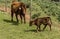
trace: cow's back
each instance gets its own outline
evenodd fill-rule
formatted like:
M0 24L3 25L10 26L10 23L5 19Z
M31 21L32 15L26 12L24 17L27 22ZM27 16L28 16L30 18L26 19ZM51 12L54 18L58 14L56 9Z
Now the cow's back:
M11 5L11 11L16 12L17 12L17 9L18 11L22 10L22 12L26 13L26 7L24 3L20 2L13 2ZM20 10L18 10L19 8Z

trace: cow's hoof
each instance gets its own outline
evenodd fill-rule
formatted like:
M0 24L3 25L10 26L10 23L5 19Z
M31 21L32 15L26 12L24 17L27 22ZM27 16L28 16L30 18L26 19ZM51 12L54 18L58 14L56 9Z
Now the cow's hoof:
M26 22L23 23L26 24Z
M13 20L10 21L13 22Z
M26 22L23 23L26 24Z

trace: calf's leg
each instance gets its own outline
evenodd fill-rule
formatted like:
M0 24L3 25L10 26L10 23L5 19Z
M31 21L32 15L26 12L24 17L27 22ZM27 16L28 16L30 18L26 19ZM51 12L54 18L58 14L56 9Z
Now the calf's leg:
M37 25L37 30L36 30L38 33L38 28L39 28Z
M39 27L39 31L41 31L40 25Z
M49 24L50 30L51 32L51 24Z
M35 25L37 26L37 33L39 29L40 31L40 25L39 24Z
M44 31L47 25L45 25L43 29L43 31Z

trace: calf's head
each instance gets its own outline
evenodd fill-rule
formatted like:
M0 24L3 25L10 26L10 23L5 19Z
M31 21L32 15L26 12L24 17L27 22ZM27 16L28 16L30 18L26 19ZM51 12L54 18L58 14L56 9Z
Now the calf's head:
M30 21L29 24L29 26L32 26L33 22L34 21Z

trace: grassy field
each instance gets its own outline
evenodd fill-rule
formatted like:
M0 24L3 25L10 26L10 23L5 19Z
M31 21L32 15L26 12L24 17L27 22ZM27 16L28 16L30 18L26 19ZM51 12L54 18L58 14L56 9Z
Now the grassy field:
M19 21L19 24L17 24L15 19L14 17L14 22L11 22L10 19L10 17L11 19L10 14L2 12L0 12L0 39L60 39L60 28L58 24L59 23L53 20L52 21L54 22L52 26L52 31L49 31L49 27L46 28L45 31L37 32L36 34L35 30L36 32L36 26L34 26L34 25L30 27L28 23L24 24L21 24ZM43 29L43 24L42 27ZM56 22L56 23L55 24L55 22Z
M40 16L38 17L42 17L49 16L49 14L52 20L52 31L49 30L49 27L48 27L44 30L46 31L36 32L36 26L34 26L34 25L30 27L28 22L25 24L21 24L19 20L19 24L16 23L16 20L14 16L14 21L12 23L10 20L11 18L9 13L3 12L0 11L0 39L60 39L60 24L59 24L57 19L58 15L60 20L60 13L59 15L60 11L60 2L55 3L57 2L52 2L45 0L44 1L40 0L36 1L38 0L33 0L32 5L32 12L33 14L31 15L35 14L40 13ZM4 6L5 2L3 3L4 0L0 0L0 4L2 7L3 4ZM29 0L28 3L25 1L27 0L22 0L23 2L28 4L31 2ZM10 3L9 3L6 5L10 7ZM42 24L41 28L42 27L41 29L43 29L44 26ZM28 9L28 15L29 13L29 7ZM56 16L53 16L54 15ZM2 5L1 5L1 4L2 4Z

